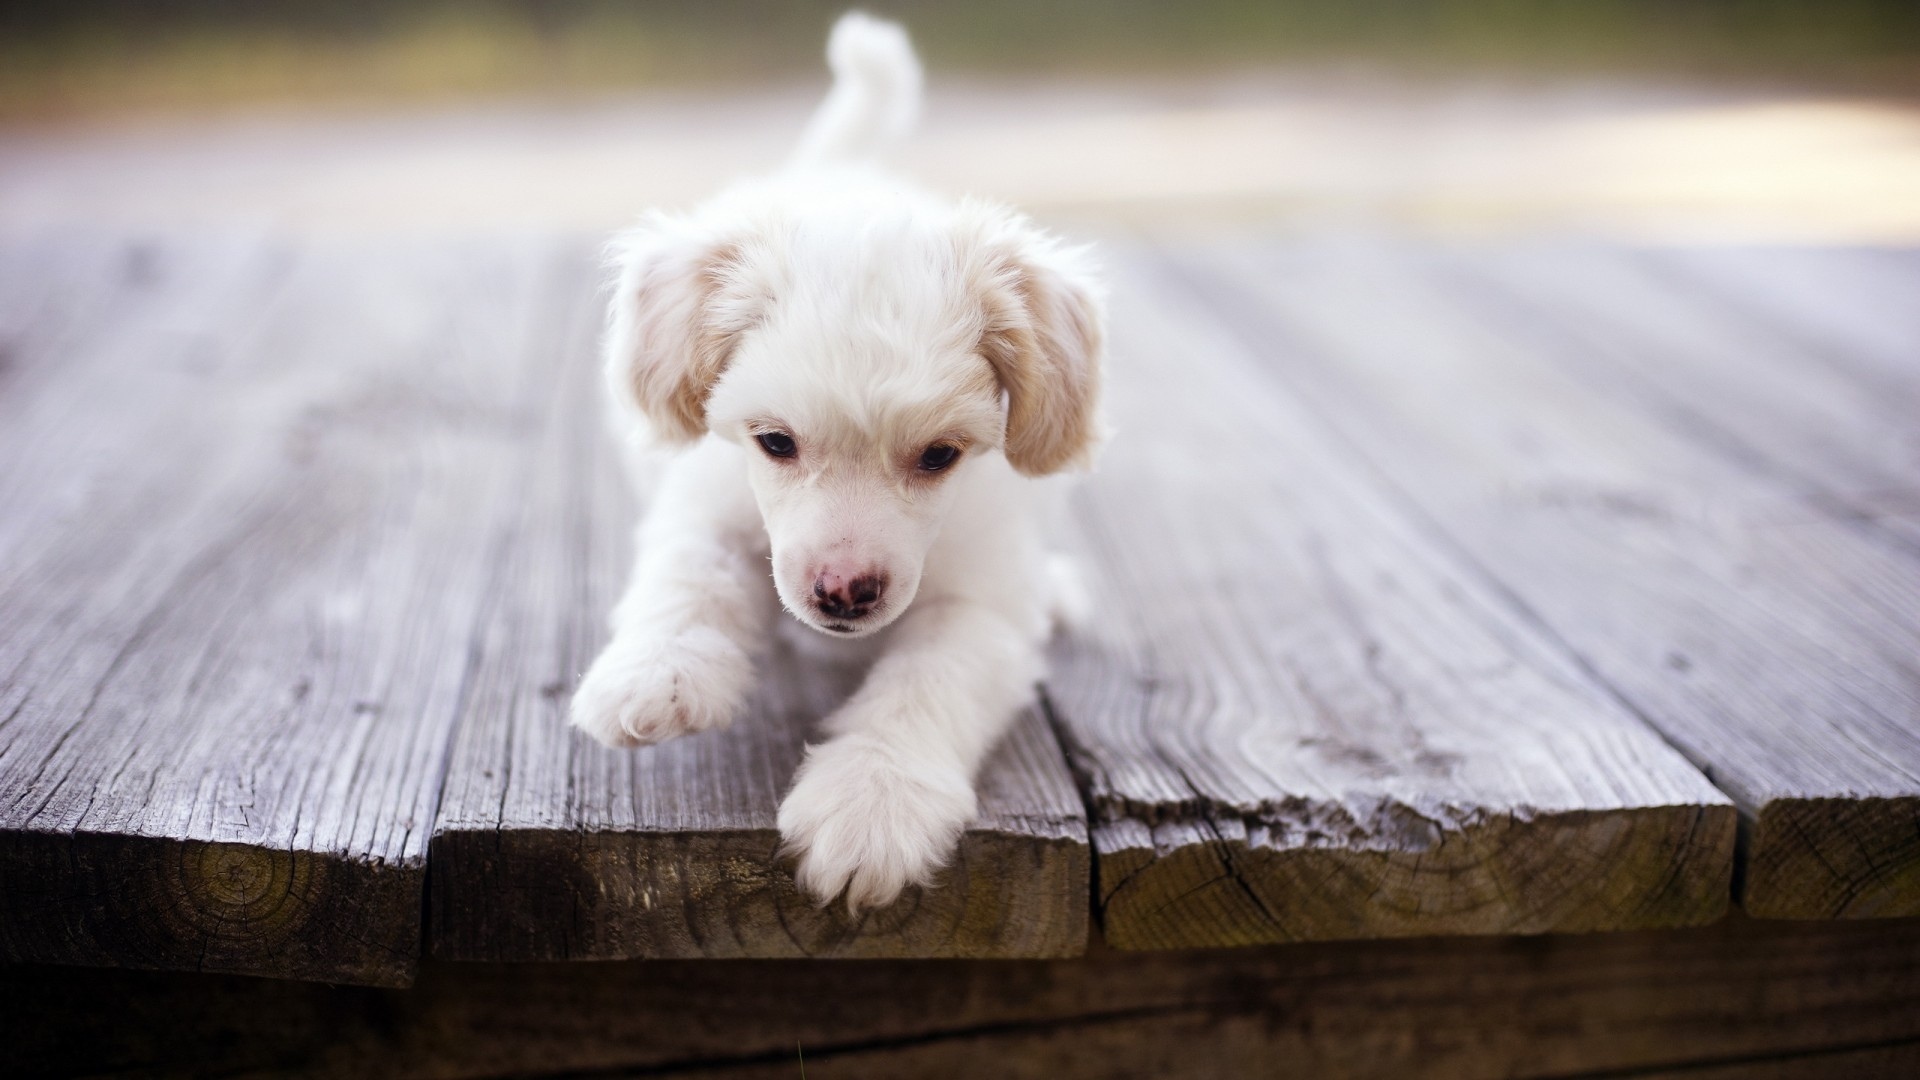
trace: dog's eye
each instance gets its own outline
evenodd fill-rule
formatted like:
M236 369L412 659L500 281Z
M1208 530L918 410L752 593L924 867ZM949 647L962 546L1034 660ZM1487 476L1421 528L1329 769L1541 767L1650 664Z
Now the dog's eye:
M949 467L958 457L960 453L959 448L946 444L936 444L924 450L917 463L919 470L926 472L940 472Z
M797 447L791 436L785 433L775 431L762 433L756 436L756 440L764 451L769 455L776 458L791 458L796 453Z

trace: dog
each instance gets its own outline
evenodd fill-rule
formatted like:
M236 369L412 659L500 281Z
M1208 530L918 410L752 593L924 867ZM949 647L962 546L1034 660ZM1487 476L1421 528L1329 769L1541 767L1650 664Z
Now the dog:
M1070 580L1044 546L1055 475L1087 469L1106 434L1101 414L1105 321L1103 288L1086 250L1065 245L1013 210L984 200L937 198L880 169L874 160L913 127L919 108L921 67L902 27L853 11L835 23L826 50L835 81L782 171L730 187L688 213L654 212L616 239L603 365L616 428L645 505L630 582L611 614L611 639L581 679L571 703L570 723L608 746L645 745L726 725L740 712L781 608L826 649L870 664L859 689L820 725L826 740L810 745L777 814L783 857L794 860L796 884L822 907L844 893L850 913L890 905L909 884L930 885L976 812L975 772L1044 676L1044 646L1070 602Z

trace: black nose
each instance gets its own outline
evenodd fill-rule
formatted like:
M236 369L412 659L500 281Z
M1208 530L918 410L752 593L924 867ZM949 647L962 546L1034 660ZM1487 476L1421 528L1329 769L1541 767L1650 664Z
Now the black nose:
M848 580L841 579L836 575L823 575L814 582L813 591L816 606L822 614L835 619L857 619L867 614L885 591L886 579L875 575L865 575Z

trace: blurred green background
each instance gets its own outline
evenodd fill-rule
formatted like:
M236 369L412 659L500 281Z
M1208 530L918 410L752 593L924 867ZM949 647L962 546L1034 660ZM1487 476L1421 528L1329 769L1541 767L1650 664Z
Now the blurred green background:
M386 3L369 0L106 0L89 3L12 0L0 8L0 120L26 121L266 102L376 103L529 95L576 96L639 86L735 84L818 77L823 31L846 2L534 0ZM931 66L944 72L1168 74L1282 64L1357 64L1403 71L1650 75L1768 82L1907 95L1920 90L1920 0L1348 0L1341 2L1059 0L1055 2L895 0L854 6L906 18Z

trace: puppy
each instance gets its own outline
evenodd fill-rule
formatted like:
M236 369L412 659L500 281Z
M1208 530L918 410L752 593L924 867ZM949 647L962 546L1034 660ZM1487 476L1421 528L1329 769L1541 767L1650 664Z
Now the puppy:
M740 711L780 607L832 649L872 663L859 690L821 724L826 740L810 747L777 816L799 885L823 906L844 892L850 911L890 904L909 883L929 884L977 809L972 777L1043 676L1043 647L1064 597L1040 536L1049 475L1089 464L1103 431L1099 410L1105 316L1100 288L1083 252L1061 245L1014 211L979 200L939 200L875 168L870 161L914 124L922 73L901 27L850 12L833 28L827 52L835 81L787 167L769 178L740 183L687 214L654 213L616 240L604 370L633 474L647 504L629 585L611 615L612 638L577 687L570 722L609 746L645 745L727 724Z

